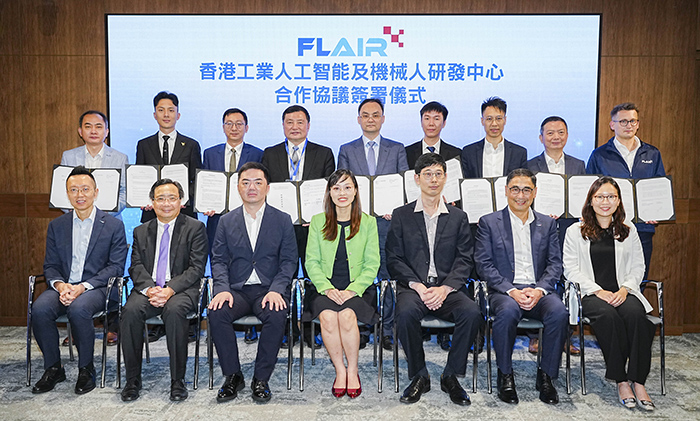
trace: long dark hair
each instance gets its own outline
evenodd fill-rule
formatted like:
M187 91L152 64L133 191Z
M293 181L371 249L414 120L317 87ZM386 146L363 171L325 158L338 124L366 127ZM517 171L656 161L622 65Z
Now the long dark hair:
M618 206L612 217L612 223L608 230L612 229L612 234L615 239L621 242L628 237L630 228L624 222L626 215L622 201L621 190L616 181L612 177L604 176L597 179L591 186L588 192L585 203L582 210L582 216L583 222L581 228L581 233L584 239L593 240L599 240L605 230L599 224L594 210L592 204L593 197L604 184L610 184L616 189L618 197Z
M352 182L356 191L355 197L351 205L350 234L345 240L349 240L359 232L362 213L358 185L357 181L354 175L350 170L344 169L337 170L329 177L324 198L325 223L322 230L325 240L334 241L338 234L338 224L336 207L330 196L330 192L331 188L344 179L349 178Z

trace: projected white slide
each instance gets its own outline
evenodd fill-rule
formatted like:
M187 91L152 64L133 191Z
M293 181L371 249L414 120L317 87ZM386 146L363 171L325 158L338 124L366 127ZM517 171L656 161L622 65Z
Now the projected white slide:
M481 16L399 16L395 15L349 16L276 16L111 15L107 16L109 109L111 144L134 159L136 141L157 131L151 100L158 91L167 90L179 95L181 116L177 130L200 141L203 149L224 141L221 117L226 108L239 107L248 113L250 129L244 140L261 148L282 142L281 112L289 105L301 104L311 112L310 140L331 147L337 156L339 146L362 135L357 120L357 105L366 97L380 97L386 102L386 121L381 135L408 144L422 139L419 111L426 101L441 101L450 112L441 138L459 148L482 138L484 133L479 121L481 101L496 94L508 102L506 138L527 148L530 159L543 151L538 139L540 122L549 115L559 115L569 123L569 142L565 152L586 161L595 143L597 105L600 15Z

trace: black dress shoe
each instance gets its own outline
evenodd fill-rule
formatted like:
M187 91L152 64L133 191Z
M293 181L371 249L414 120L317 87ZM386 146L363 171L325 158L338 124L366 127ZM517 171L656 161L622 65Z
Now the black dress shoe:
M79 369L78 378L74 389L76 394L81 395L87 393L91 391L96 387L95 382L95 371L94 367L92 363L87 366Z
M497 377L498 397L504 402L509 403L513 403L517 404L519 401L516 390L513 373L507 374L502 373L499 368Z
M367 336L362 336L361 334L360 339L359 349L363 349L366 348L366 347L369 342L369 337Z
M140 391L142 386L141 377L135 377L137 378L127 379L126 384L124 388L121 393L121 397L122 401L127 402L137 400L140 396Z
M382 339L382 346L385 350L389 350L389 351L393 350L393 341L391 337L389 336L384 336Z
M283 338L283 341L281 347L283 349L288 349L289 345L289 338L286 334ZM293 346L295 346L298 342L298 337L295 337L293 341L292 347Z
M254 343L258 340L258 336L256 330L255 326L250 326L245 329L244 343L248 344L252 344Z
M459 405L466 406L471 404L470 398L465 390L461 386L455 375L451 375L446 377L441 376L441 391L448 393L452 402Z
M552 383L552 378L547 374L540 369L538 369L537 377L536 382L536 390L540 391L539 398L543 402L549 404L557 404L559 401L557 392Z
M155 325L149 330L148 335L148 342L151 343L157 341L162 337L165 336L165 331L164 326L159 325Z
M188 396L188 392L183 379L180 379L171 381L170 400L173 401L182 401L186 400Z
M436 336L437 342L440 346L442 350L449 351L451 347L451 342L450 335L447 333L438 333Z
M253 400L259 403L266 403L270 401L271 397L271 392L269 388L268 382L263 380L259 380L254 377L251 384L252 394Z
M226 377L224 383L218 392L216 399L219 403L225 402L236 398L238 391L241 391L244 387L244 378L241 372Z
M58 367L54 366L47 369L44 373L41 378L32 389L32 394L38 394L47 392L53 389L57 383L61 382L66 380L65 371L63 367L59 365Z
M405 403L414 403L419 401L422 394L430 391L430 379L426 377L422 376L415 376L411 383L404 391L400 398L400 402Z

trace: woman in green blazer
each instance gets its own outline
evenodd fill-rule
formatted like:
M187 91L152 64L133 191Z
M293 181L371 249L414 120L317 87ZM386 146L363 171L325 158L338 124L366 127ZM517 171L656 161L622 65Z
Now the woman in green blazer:
M376 306L364 299L363 294L376 278L380 263L377 227L375 218L362 212L356 178L348 169L336 170L329 178L324 201L325 212L314 216L311 221L306 252L306 270L318 293L310 302L312 316L320 319L323 341L337 373L332 388L333 395L339 398L347 394L352 398L358 397L362 391L358 371L359 337L358 321L373 325L377 320ZM346 368L343 353L347 362Z

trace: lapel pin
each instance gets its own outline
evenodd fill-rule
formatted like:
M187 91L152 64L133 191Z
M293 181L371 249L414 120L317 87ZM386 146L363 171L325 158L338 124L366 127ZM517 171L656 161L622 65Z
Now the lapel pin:
M182 140L181 144L184 148L185 145L185 142L183 141Z

